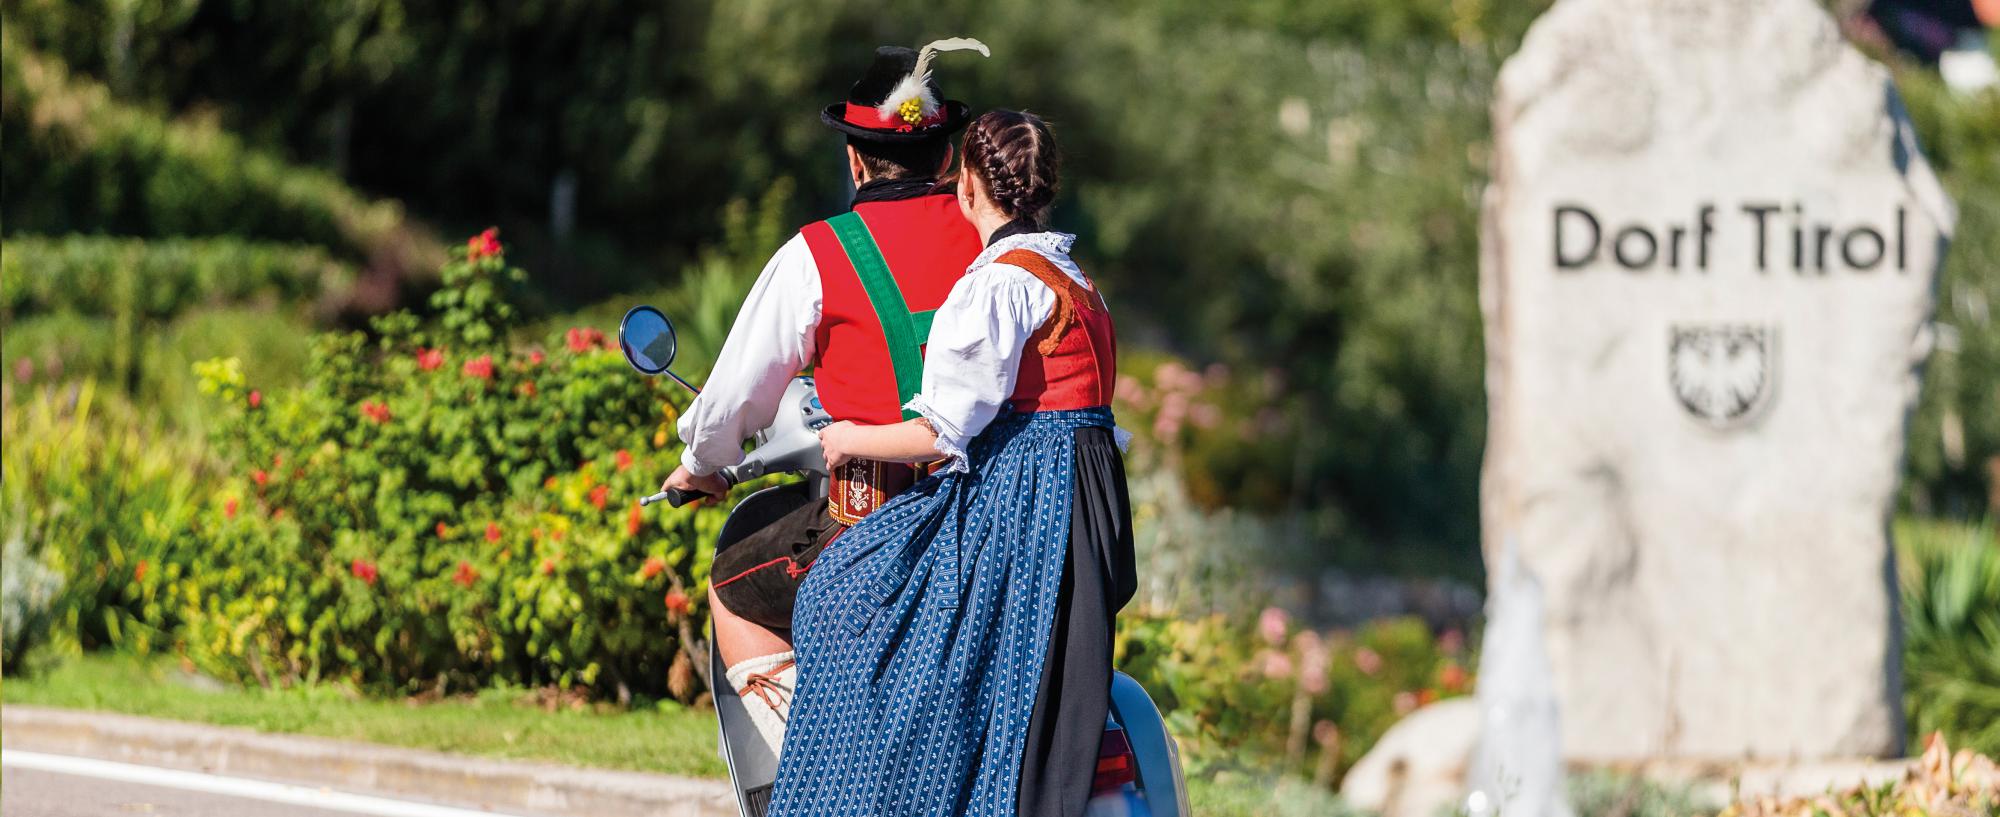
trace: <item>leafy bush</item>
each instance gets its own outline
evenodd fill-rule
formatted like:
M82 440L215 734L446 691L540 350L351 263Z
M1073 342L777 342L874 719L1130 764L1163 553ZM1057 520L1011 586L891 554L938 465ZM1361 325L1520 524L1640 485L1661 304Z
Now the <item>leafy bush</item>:
M405 313L378 319L376 341L354 332L324 335L303 388L266 391L247 381L234 361L211 361L197 367L220 415L216 440L234 474L209 499L196 525L202 545L199 561L159 591L184 618L186 650L195 661L226 677L273 683L340 677L381 692L407 692L492 684L556 684L604 694L692 697L697 693L694 634L711 554L700 546L719 529L719 515L667 508L651 519L635 504L679 456L671 442L676 394L630 372L597 329L572 329L541 347L510 347L504 339L518 318L507 292L523 275L506 267L489 233L444 267L445 288L433 295L434 325Z
M1424 704L1472 691L1471 655L1461 635L1451 631L1435 639L1426 625L1417 619L1383 619L1352 632L1321 633L1295 628L1285 613L1269 608L1254 620L1218 615L1189 619L1121 613L1115 665L1145 686L1166 713L1170 729L1183 744L1189 777L1232 771L1297 773L1329 787L1398 719Z
M7 183L0 195L6 230L16 233L106 232L142 236L229 236L322 245L398 278L435 265L444 255L435 239L407 221L397 204L365 199L325 172L294 166L273 155L244 147L238 139L209 123L165 120L153 113L112 100L102 84L68 75L62 65L18 44L9 33L0 32L0 125L9 135L8 149L0 158Z
M1897 536L1903 547L1903 592L1905 697L1914 747L1921 736L1939 733L1960 744L1985 754L2000 755L2000 535L1991 527L1905 524Z
M27 554L40 560L64 579L52 611L52 643L63 651L115 646L137 652L169 646L177 620L154 591L162 581L176 578L189 562L199 479L213 474L202 451L176 435L160 433L131 407L88 382L33 390L23 399L11 388L0 416L0 434L6 439L0 476L0 529L23 541Z

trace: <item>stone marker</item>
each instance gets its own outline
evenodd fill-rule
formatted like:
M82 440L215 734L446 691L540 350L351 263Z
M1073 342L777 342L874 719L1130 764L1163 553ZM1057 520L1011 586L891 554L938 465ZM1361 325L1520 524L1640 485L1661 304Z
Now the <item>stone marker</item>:
M1886 71L1852 49L1813 0L1559 0L1534 26L1498 78L1492 184L1485 198L1481 279L1490 415L1482 500L1487 558L1510 535L1547 591L1547 636L1568 757L1574 760L1804 758L1898 754L1902 743L1893 558L1887 532L1910 412L1929 345L1933 282L1954 216L1921 156Z

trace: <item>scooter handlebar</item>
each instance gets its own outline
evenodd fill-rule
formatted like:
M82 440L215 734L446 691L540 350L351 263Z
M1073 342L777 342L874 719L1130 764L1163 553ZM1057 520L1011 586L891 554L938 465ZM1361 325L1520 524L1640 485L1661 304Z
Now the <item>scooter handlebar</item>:
M669 489L640 499L640 506L646 506L664 500L672 507L681 507L703 495L699 492L680 489Z

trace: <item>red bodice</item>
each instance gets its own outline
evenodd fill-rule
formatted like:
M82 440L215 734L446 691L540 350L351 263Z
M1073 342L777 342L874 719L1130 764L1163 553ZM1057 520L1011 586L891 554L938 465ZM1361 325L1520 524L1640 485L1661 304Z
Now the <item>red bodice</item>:
M1097 291L1079 284L1043 256L1030 250L1018 249L1001 255L996 261L1026 269L1057 293L1057 305L1049 320L1029 338L1019 369L1016 388L1009 400L1013 410L1020 412L1083 409L1111 404L1116 378L1116 342L1112 319Z

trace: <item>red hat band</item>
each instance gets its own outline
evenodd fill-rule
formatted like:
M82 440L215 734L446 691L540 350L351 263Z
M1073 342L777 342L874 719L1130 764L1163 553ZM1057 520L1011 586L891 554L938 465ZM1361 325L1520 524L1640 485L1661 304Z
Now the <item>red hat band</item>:
M940 124L945 118L943 108L913 124L894 114L883 115L875 106L861 105L849 102L845 104L843 120L849 124L868 129L901 132L911 132L921 128L928 128Z

